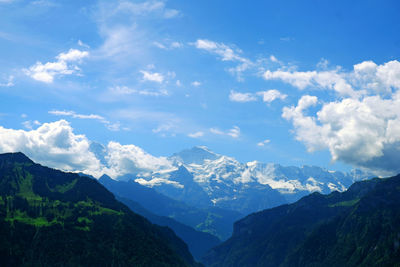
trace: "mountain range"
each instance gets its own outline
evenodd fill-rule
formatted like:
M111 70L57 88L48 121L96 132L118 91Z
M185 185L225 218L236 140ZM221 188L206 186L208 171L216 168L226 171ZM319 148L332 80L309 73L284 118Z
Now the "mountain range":
M344 192L353 182L374 177L374 175L355 169L348 173L327 170L317 166L306 166L300 167L290 166L286 167L273 163L261 163L257 161L242 163L231 157L215 153L203 146L197 146L174 154L167 158L158 160L163 163L157 164L150 168L140 167L136 159L129 159L132 165L131 172L113 178L117 180L133 180L140 184L151 188L173 199L184 202L189 205L201 208L208 207L217 207L238 212L245 215L268 208L275 207L282 204L291 203L312 192L329 193L333 191ZM106 148L97 143L92 143L92 151L101 162L107 165Z
M207 266L400 266L400 175L389 178L377 178L356 182L342 192L335 190L326 195L316 191L294 202L250 214L235 222L232 236L222 243L213 235L204 231L228 225L228 219L234 221L232 214L239 216L236 211L225 210L215 206L191 206L185 202L171 198L150 187L143 186L134 180L117 181L105 175L98 180L88 176L62 172L36 164L21 153L0 154L0 255L5 266L48 266L200 266L191 255ZM205 158L209 152L200 147L202 156L197 158L189 152L190 163L177 154L173 156L180 164L169 178L174 182L189 185L193 183L201 187L188 167L215 160ZM193 220L205 225L203 229L178 220ZM153 210L166 215L155 214Z

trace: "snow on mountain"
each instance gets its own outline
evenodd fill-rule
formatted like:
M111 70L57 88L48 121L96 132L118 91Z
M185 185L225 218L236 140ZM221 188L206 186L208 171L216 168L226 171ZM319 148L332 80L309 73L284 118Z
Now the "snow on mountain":
M328 193L334 190L343 191L355 181L373 176L356 169L348 174L336 171L331 171L315 166L291 167L285 167L278 164L256 162L241 163L233 158L215 153L203 146L191 148L172 155L168 160L177 168L170 170L154 171L146 176L137 174L135 180L143 185L151 187L173 198L202 206L209 205L236 210L243 213L248 213L294 201L312 192Z
M246 214L256 211L295 201L312 192L328 193L334 190L343 191L351 185L354 181L371 177L371 176L359 170L354 170L349 173L344 173L336 171L330 171L316 166L286 167L272 163L261 163L256 161L241 163L234 158L218 154L203 146L199 146L184 150L169 157L156 157L133 145L121 145L117 143L111 142L106 146L93 142L90 146L90 150L103 166L104 173L118 180L133 180L142 185L153 188L159 192L177 200L199 207L206 207L213 206L237 211Z

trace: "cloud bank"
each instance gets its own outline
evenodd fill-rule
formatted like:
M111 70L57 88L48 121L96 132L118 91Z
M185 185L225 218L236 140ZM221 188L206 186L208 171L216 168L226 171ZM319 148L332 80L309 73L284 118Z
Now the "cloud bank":
M294 72L283 74L283 72L267 72L265 76L272 77L277 77L301 89L314 85L324 89L333 89L341 95L340 99L330 102L320 102L316 96L305 95L301 97L296 106L287 107L283 109L282 117L292 122L295 132L296 139L304 143L309 151L329 149L333 161L339 160L352 165L369 169L385 174L400 173L400 167L399 163L400 157L400 62L392 61L379 65L371 61L366 61L355 65L352 72L340 72L336 70L325 76L328 73L315 71L302 73ZM335 86L339 84L346 85L347 90L338 90ZM308 109L315 105L318 111L314 114ZM317 80L322 77L327 79Z
M136 174L140 173L143 175L153 170L160 170L173 168L171 164L165 157L156 157L149 154L137 146L131 145L123 145L117 142L109 142L105 147L97 143L97 149L93 149L93 143L84 135L75 134L69 122L62 120L54 122L41 124L37 129L25 131L21 130L8 129L0 126L0 153L15 152L22 152L36 162L50 167L66 171L81 172L92 175L96 177L106 174L114 178L127 174Z

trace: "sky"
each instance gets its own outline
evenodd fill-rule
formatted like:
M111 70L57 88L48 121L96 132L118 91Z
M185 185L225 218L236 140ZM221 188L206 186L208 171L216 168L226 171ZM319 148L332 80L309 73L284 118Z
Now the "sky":
M95 168L89 148L91 142L103 143L111 151L136 157L153 155L152 162L191 146L203 145L218 153L231 156L242 162L254 161L279 163L283 165L315 165L337 170L364 168L380 173L400 173L400 34L400 3L396 1L211 1L155 0L127 1L102 1L0 0L0 152L22 151L35 159L63 169Z

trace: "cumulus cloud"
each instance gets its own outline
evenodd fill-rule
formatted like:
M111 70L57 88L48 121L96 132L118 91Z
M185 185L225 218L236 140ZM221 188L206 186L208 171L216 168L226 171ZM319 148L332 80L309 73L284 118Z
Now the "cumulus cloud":
M319 106L310 110L309 107L318 105L318 100L316 96L305 95L299 99L297 106L285 107L281 116L293 123L296 139L304 143L309 151L324 149L329 149L333 161L339 160L360 167L369 169L384 175L400 172L398 165L400 157L400 109L400 61L394 60L379 65L372 61L365 61L354 65L352 71L344 71L339 67L333 70L316 71L316 70L303 72L288 70L266 71L264 75L265 80L278 79L301 89L312 87L337 91L338 100L321 102ZM326 69L328 62L324 59L318 68Z
M314 96L303 96L299 101L297 106L285 107L282 116L293 123L297 140L304 142L309 151L324 149L329 149L333 161L339 160L357 166L377 171L392 173L396 173L400 172L400 168L398 163L400 159L400 125L400 92L398 91L389 98L384 98L379 95L361 97L361 99L345 98L339 101L324 103L315 115L307 115L307 109L311 106L317 105L318 99Z
M48 166L68 171L76 171L87 172L93 174L98 174L101 169L100 163L89 150L90 141L84 135L75 135L72 128L68 122L64 120L51 123L45 123L35 130L26 131L22 130L7 129L0 126L0 153L13 152L22 152L35 161Z
M55 76L70 75L76 73L80 71L78 64L81 63L82 59L89 56L89 52L75 49L71 49L66 53L61 53L56 57L57 61L52 62L48 62L44 64L38 61L35 65L23 70L25 74L34 79L41 82L48 83L53 83Z
M171 162L165 157L156 157L149 154L142 149L134 145L122 145L116 142L109 142L107 148L107 154L105 158L108 164L108 168L109 172L114 177L127 174L135 174L142 173L147 171L169 169L173 168Z
M103 149L102 155L98 155L93 152L91 148L92 143L85 135L75 134L74 130L68 122L64 120L60 120L55 122L42 124L35 130L20 130L8 129L0 126L0 153L13 152L23 152L34 161L44 165L66 171L81 172L98 177L105 173L114 178L127 174L145 174L150 171L155 170L165 170L173 167L166 157L156 157L149 154L137 146L131 145L125 145L115 142L109 142Z
M230 93L229 97L230 101L237 102L248 102L257 101L259 96L260 97L261 97L263 102L270 103L277 99L279 99L284 100L287 96L288 95L282 93L279 91L275 89L271 89L271 90L264 91L260 91L256 93L242 93L231 90Z
M233 128L226 131L223 131L217 128L210 128L210 132L214 134L219 135L229 136L236 139L240 137L240 128L238 126L234 126Z
M371 61L365 61L359 64L354 65L354 71L352 76L354 84L364 87L370 90L375 93L391 93L393 88L400 89L400 61L395 60L379 65Z

